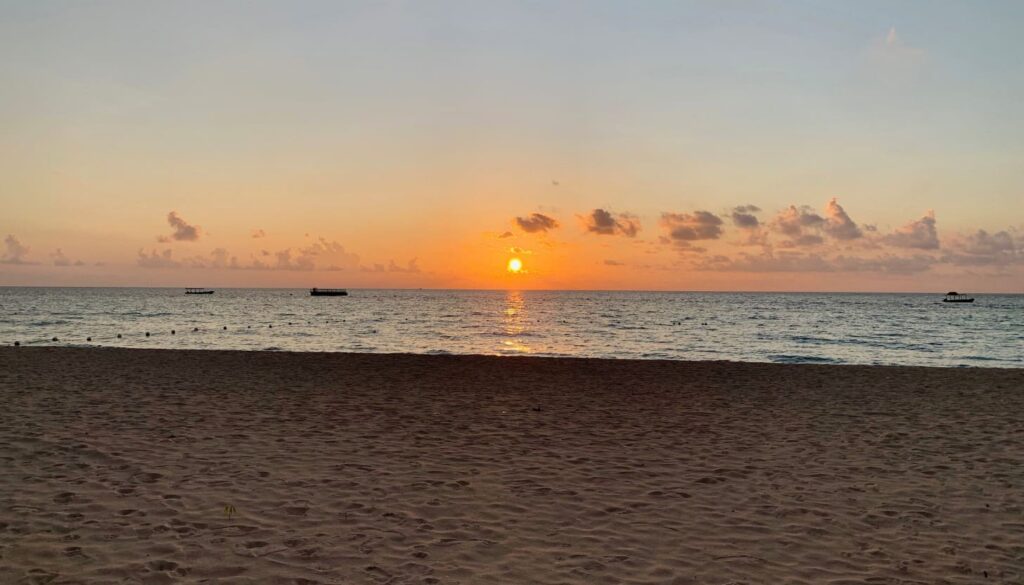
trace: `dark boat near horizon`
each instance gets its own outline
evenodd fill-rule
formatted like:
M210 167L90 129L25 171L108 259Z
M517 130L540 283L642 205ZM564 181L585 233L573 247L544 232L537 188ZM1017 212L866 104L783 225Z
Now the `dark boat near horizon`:
M956 291L952 291L947 293L946 297L943 300L943 302L952 303L970 303L974 302L974 298L967 295L957 293Z
M314 288L310 289L310 296L348 296L347 290L343 289L331 289Z
M185 294L199 294L203 295L214 294L214 290L202 288L186 288Z

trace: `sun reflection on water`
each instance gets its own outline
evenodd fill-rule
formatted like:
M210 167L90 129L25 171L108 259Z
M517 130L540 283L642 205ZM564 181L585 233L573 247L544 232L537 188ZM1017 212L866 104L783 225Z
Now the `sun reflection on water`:
M526 312L524 296L521 291L507 291L505 299L505 308L503 312L503 332L506 338L501 341L500 352L518 354L533 353L531 347L522 342L520 338L527 333L526 322Z

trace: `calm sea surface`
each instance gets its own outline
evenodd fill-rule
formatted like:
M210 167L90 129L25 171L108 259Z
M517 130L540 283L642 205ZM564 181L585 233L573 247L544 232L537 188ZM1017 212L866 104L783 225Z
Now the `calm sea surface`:
M348 297L310 297L306 290L270 289L219 289L214 295L184 295L182 289L111 288L0 288L0 344L174 348L367 352L457 353L697 360L1003 367L1024 367L1024 295L977 295L974 304L944 304L940 295L896 294L831 294L351 290Z

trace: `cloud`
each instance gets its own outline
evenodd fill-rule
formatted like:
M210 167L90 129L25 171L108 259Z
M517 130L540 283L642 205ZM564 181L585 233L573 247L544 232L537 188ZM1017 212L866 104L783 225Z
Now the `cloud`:
M962 238L957 242L955 250L945 255L942 259L955 265L968 266L1001 266L1009 264L1024 263L1024 249L1019 241L1015 241L1013 237L1009 232L1004 230L991 234L982 228L974 233Z
M511 237L515 236L514 235L511 231L506 231L496 236L499 239L503 239Z
M794 248L820 245L824 243L824 237L814 234L803 234L792 239L784 240L776 245L780 248Z
M807 230L818 230L825 223L825 219L816 213L808 206L799 206L792 205L777 214L772 223L773 228L777 231L792 238L797 239L804 235Z
M936 258L923 254L908 256L899 256L890 254L867 258L842 255L831 257L813 253L809 254L795 251L779 251L754 255L744 253L735 258L719 255L699 260L694 266L696 270L730 272L869 272L900 274L916 273L928 270L937 262Z
M531 255L533 251L529 250L514 246L514 247L509 248L509 252L513 254L522 255Z
M418 258L413 258L407 262L407 264L403 267L397 265L394 260L390 260L388 270L389 272L410 273L420 273L421 271L418 265Z
M766 246L768 243L768 234L759 218L755 215L760 212L760 208L754 205L742 205L734 207L730 213L733 225L738 228L743 236L743 239L737 242L740 246Z
M731 217L735 226L742 229L755 229L759 227L760 223L758 217L754 214L762 211L759 207L752 205L742 205L734 208L731 213Z
M791 205L779 212L771 223L772 230L789 238L777 244L782 248L791 248L823 245L826 236L836 240L847 241L861 238L864 234L834 197L826 204L824 217L815 212L811 207Z
M359 268L360 257L356 254L347 252L344 246L336 241L329 241L321 237L307 247L299 250L299 256L297 260L303 266L307 263L318 263L322 265L331 265L341 269L355 269Z
M266 232L262 229L254 229L251 233L251 238L256 239L258 239L266 237Z
M287 248L274 252L267 250L261 250L258 257L252 256L248 263L242 263L225 248L216 248L206 256L193 256L178 260L174 260L171 248L160 252L152 250L148 253L140 249L138 253L137 264L142 267L151 268L183 268L243 270L266 270L299 271L329 270L334 271L359 269L359 255L347 252L340 243L320 237L305 247L296 249ZM411 267L399 267L405 272Z
M713 240L721 237L723 220L715 214L705 211L696 211L692 213L662 213L661 223L668 231L669 240L675 242L690 242L700 240Z
M22 244L16 236L10 234L4 239L5 248L5 252L0 260L0 264L24 265L35 264L35 262L29 262L26 257L32 248Z
M154 249L147 255L143 249L138 249L137 262L138 266L145 268L176 268L181 266L181 262L175 261L172 257L172 249L167 249L159 253Z
M163 243L169 243L175 241L196 241L200 238L201 230L200 226L191 225L178 215L176 211L171 211L167 217L168 224L174 229L173 233L168 236L158 236L157 241Z
M272 269L291 271L310 271L314 270L316 266L315 261L313 256L301 253L294 257L290 248L279 251L274 254L276 261Z
M230 267L233 262L237 266L237 259L233 257L229 258L229 254L227 250L223 248L215 248L211 253L212 263L212 267L217 268L225 268Z
M839 240L850 240L860 238L864 235L862 231L839 204L834 196L826 205L825 211L826 219L823 229L830 237Z
M380 263L375 263L371 266L364 266L360 268L360 271L374 273L422 273L418 265L418 258L413 258L407 262L406 266L399 266L394 260L390 260L386 266Z
M61 248L57 248L55 252L50 255L53 260L53 265L58 267L79 266L85 265L84 261L78 260L73 261L65 255Z
M540 213L533 213L526 217L517 217L513 220L523 231L529 233L546 232L558 228L559 224L554 218Z
M603 262L604 265L611 266L624 266L627 264L626 263L619 261L611 259L605 259Z
M1017 249L1014 241L1011 235L1006 231L1001 231L990 235L986 230L980 229L975 233L967 236L963 249L968 253L978 255L998 255L1006 253L1014 253Z
M590 214L582 218L587 232L603 235L613 235L617 234L634 238L641 228L639 219L634 215L627 213L614 214L603 209L598 208L593 210Z
M909 74L927 62L927 53L923 49L908 45L900 36L895 27L891 27L884 36L876 38L871 44L868 51L868 56L877 67L897 73Z
M910 222L884 237L882 242L897 247L931 250L940 248L936 227L935 211L929 210L925 216L918 220Z

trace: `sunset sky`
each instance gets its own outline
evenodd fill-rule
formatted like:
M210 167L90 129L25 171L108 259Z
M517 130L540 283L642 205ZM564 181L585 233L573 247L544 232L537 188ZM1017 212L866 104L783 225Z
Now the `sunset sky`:
M1024 3L1020 2L469 2L0 2L0 285L279 286L721 290L1024 291ZM513 256L523 262L519 274L506 270Z

